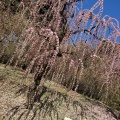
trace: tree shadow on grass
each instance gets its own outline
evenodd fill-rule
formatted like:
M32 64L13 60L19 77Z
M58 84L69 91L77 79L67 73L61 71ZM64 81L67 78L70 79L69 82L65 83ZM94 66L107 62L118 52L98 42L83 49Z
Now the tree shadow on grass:
M24 86L16 92L18 94L16 95L21 95L23 93L28 89L27 100L27 102L22 104L23 105L17 106L16 106L10 110L8 112L3 118L3 120L10 120L14 119L19 120L34 120L38 119L42 120L61 120L66 116L61 116L60 111L63 115L66 112L68 112L71 102L70 98L67 95L54 90L52 90L44 86L40 86L36 89L32 86L29 88L28 88L25 86ZM75 101L73 105L74 111L78 111L77 110L78 103L76 102ZM62 107L62 112L61 110Z

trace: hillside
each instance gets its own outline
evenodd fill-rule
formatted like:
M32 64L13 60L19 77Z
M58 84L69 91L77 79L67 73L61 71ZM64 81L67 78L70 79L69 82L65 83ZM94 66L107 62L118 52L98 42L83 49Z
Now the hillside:
M35 103L33 110L31 110L25 107L25 103L26 91L25 93L26 87L30 85L29 80L31 84L31 76L30 76L25 80L23 77L24 72L23 72L19 70L15 70L14 71L12 67L8 67L6 68L1 63L0 68L0 120L2 120L3 115L4 116L4 120L19 120L17 119L26 120L63 120L63 118L68 117L72 119L73 120L119 120L120 118L119 117L120 113L97 101L88 98L73 91L69 91L62 86L59 85L55 83L48 81L47 81L42 85L39 87L44 87L44 93L46 94L40 96L40 101ZM53 94L55 95L51 94L51 90ZM15 107L14 108L14 109L11 108Z

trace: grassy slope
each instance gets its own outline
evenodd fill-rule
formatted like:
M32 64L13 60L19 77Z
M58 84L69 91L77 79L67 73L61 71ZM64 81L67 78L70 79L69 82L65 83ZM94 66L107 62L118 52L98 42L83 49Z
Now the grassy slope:
M94 117L99 120L116 120L114 117L118 116L119 113L112 110L112 113L110 112L111 110L110 108L99 102L94 100L92 100L74 92L75 91L67 91L64 87L57 84L53 82L47 81L44 84L43 82L43 86L48 88L48 91L43 97L41 101L44 103L44 99L47 95L49 98L50 94L50 91L55 91L55 93L59 93L60 94L59 99L52 104L56 106L54 107L52 107L45 103L47 105L43 107L40 109L44 109L42 112L39 110L41 113L39 113L43 115L40 116L40 115L34 118L36 120L38 119L43 120L41 119L47 120L51 119L52 116L52 120L56 120L57 119L61 120L66 116L71 118L74 120L78 120L82 119L93 120ZM24 102L25 104L25 98L26 94L25 93L19 96L16 95L18 94L15 94L19 89L30 84L32 80L30 75L25 81L23 78L23 74L25 73L19 70L13 70L13 68L11 67L4 68L4 65L1 64L0 67L0 120L2 119L2 116L6 114L8 110L15 106L22 105ZM31 112L31 116L27 118L28 120L33 116L33 112ZM46 115L44 116L42 113L46 111L47 111ZM11 119L16 120L17 120L17 116L16 116ZM56 118L57 114L58 112L58 118ZM23 117L22 119L24 120L25 118ZM55 108L55 111L52 110ZM48 101L51 100L50 98ZM20 113L21 112L17 113L20 114ZM51 115L48 114L50 113Z

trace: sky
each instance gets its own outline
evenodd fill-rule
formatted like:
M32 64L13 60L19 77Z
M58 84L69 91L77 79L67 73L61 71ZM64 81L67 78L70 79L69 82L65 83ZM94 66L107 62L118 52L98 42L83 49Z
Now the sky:
M102 16L107 15L112 16L110 17L116 18L120 23L120 0L104 0L104 10ZM83 0L83 8L89 9L99 0Z
M106 15L107 15L118 20L119 24L119 28L120 26L120 0L104 0L104 6L103 4L104 7L103 12L101 18L105 16ZM87 9L91 9L92 7L98 0L83 0L82 5L82 10ZM99 6L94 12L94 13L98 12L99 8ZM120 42L120 37L118 37L117 40L117 42ZM78 11L80 10L80 4L78 4L77 7L79 8ZM107 33L106 36L107 38Z

